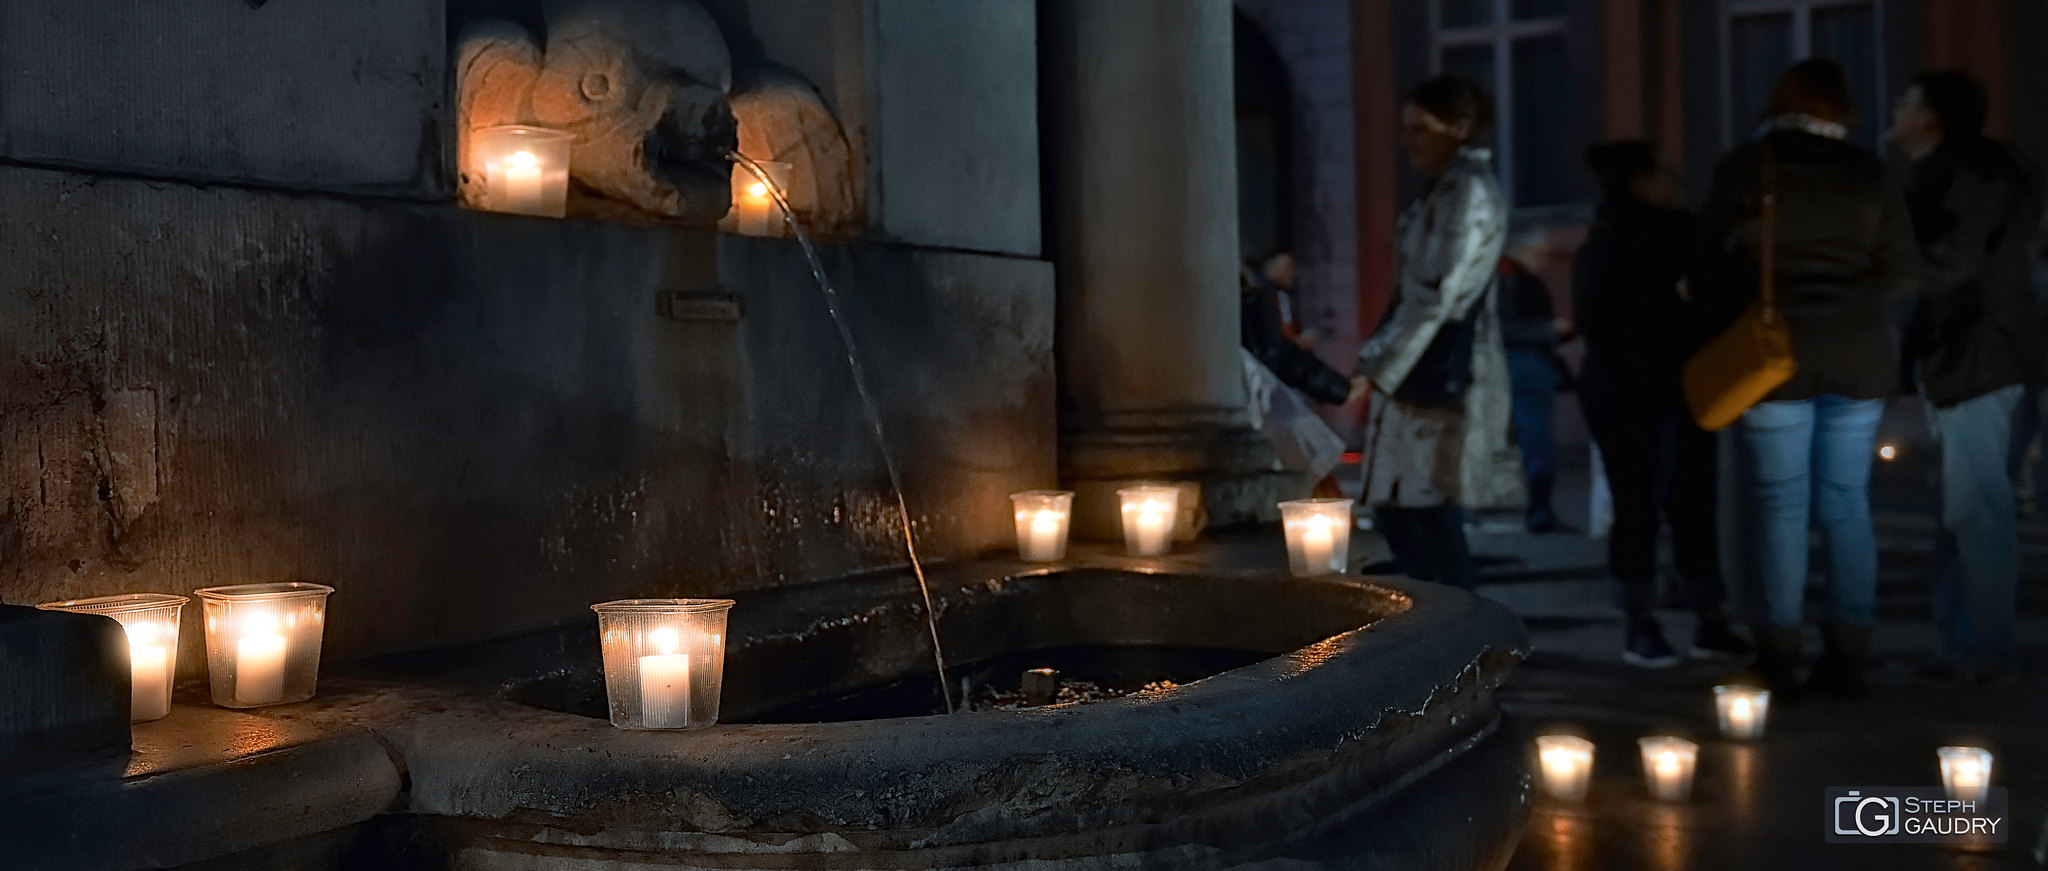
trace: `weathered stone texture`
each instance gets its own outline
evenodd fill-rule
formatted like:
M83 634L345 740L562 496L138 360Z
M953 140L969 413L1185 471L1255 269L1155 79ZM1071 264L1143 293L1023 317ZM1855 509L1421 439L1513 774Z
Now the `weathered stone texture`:
M446 103L447 71L443 3L412 0L350 0L346 2L273 2L254 9L239 0L7 0L0 8L0 155L20 160L175 177L438 197L449 191L452 137Z
M969 4L946 0L879 0L875 6L874 41L869 54L873 93L880 95L867 125L871 213L884 235L916 244L1033 256L1040 253L1036 5L1028 0L986 0Z
M901 563L893 500L825 307L793 242L536 219L382 201L349 201L1 167L0 266L0 436L6 447L0 518L0 599L23 602L302 577L334 584L328 648L336 658L490 636L588 615L588 603L630 595L708 595ZM927 556L1001 548L1013 535L1005 493L1052 483L1051 269L1044 262L844 245L824 251L876 385ZM738 293L746 313L737 324L660 317L658 293L723 288ZM196 673L201 632L188 632L181 662Z

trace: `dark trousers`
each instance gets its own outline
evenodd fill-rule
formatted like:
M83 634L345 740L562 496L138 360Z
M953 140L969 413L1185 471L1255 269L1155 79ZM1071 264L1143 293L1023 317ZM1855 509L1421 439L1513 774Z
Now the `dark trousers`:
M1619 583L1622 607L1632 615L1645 615L1655 607L1658 542L1661 527L1668 521L1673 534L1674 558L1690 605L1699 610L1718 608L1726 595L1718 557L1715 492L1717 451L1715 436L1698 428L1680 403L1654 403L1648 411L1637 397L1620 395L1596 383L1581 384L1581 400L1591 432L1600 448L1613 499L1614 520L1609 536L1609 571Z
M1465 535L1465 511L1460 505L1444 505L1424 508L1382 506L1375 510L1376 528L1386 539L1403 574L1414 579L1444 583L1470 591L1477 585L1476 569Z
M1552 500L1557 474L1557 448L1553 422L1559 376L1556 364L1549 355L1510 349L1507 353L1512 385L1512 423L1523 463L1527 486L1527 519L1531 525L1546 525L1555 522Z

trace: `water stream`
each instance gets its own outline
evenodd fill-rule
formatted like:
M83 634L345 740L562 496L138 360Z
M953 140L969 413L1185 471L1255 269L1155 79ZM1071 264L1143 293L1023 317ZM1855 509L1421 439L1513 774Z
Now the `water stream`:
M803 252L841 339L853 382L883 461L898 508L905 549L923 598L937 673L947 713L953 713L956 709L930 591L917 549L901 477L885 435L882 418L868 386L851 329L842 311L838 294L832 285L812 243L792 210L784 193L755 161L733 150L726 156L753 175L774 199Z

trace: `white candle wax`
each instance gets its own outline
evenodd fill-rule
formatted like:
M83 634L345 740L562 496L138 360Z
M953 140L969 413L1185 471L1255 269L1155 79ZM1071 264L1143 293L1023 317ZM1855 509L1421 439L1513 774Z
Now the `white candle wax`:
M1572 801L1583 799L1589 782L1592 762L1592 745L1590 741L1569 736L1543 736L1538 738L1540 761L1543 773L1545 790L1557 798Z
M1039 510L1032 513L1022 555L1024 560L1040 562L1057 560L1059 556L1061 518L1057 512L1050 510Z
M1136 532L1132 547L1135 555L1142 556L1160 555L1167 551L1168 533L1168 518L1165 505L1155 500L1148 499L1139 506L1136 519Z
M663 628L650 633L650 640L660 653L640 657L638 661L642 727L654 729L684 727L689 723L690 657L689 652L673 653L680 642L676 630Z
M518 151L507 157L501 170L502 190L505 202L504 210L529 213L539 211L543 208L543 172L536 157L529 151Z
M1648 787L1653 796L1663 801L1682 802L1689 798L1697 746L1691 742L1676 738L1657 737L1640 739L1643 752L1643 764Z
M285 637L264 632L246 635L238 640L236 662L235 699L242 704L266 704L282 700L284 693L284 674L287 648Z
M1952 799L1980 801L1987 795L1991 772L1992 756L1988 750L1974 747L1941 747L1937 752L1941 762L1942 777L1948 794Z
M131 720L137 722L161 718L167 715L169 706L170 658L169 650L162 645L148 644L131 644L132 676L131 705Z
M1312 569L1327 569L1338 572L1343 567L1335 565L1335 555L1334 532L1330 518L1320 514L1307 519L1300 537L1304 563Z
M768 236L775 207L765 183L755 181L748 184L739 205L739 230L743 235L760 236Z

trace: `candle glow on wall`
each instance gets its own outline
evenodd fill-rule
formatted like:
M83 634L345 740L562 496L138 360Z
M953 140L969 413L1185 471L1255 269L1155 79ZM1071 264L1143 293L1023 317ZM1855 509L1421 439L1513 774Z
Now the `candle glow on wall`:
M1584 800L1589 784L1595 746L1589 739L1571 735L1543 735L1536 738L1543 786L1546 792L1559 799L1567 801Z
M1657 736L1638 739L1646 783L1652 796L1667 802L1686 802L1692 789L1698 745L1685 739L1667 736Z
M315 694L324 629L326 599L334 588L302 581L217 587L195 591L203 605L211 692L214 703L223 707L244 708L304 701Z
M1348 546L1353 520L1353 500L1341 497L1284 501L1279 504L1289 557L1290 572L1296 577L1312 577L1345 573L1348 569Z
M1751 741L1759 739L1764 732L1769 709L1771 695L1769 690L1756 687L1730 684L1715 686L1714 691L1717 720L1722 735L1733 739Z
M144 593L118 595L48 603L37 606L43 609L105 616L116 620L124 630L130 645L131 677L131 722L141 722L159 719L167 715L174 678L180 618L186 597L166 594Z
M669 730L702 728L716 723L719 710L727 620L733 599L630 599L591 605L598 617L610 718L615 727L634 730Z
M1169 553L1179 510L1179 488L1165 485L1138 485L1119 489L1123 527L1128 555L1140 557L1158 556Z
M1020 559L1029 562L1055 562L1064 559L1069 532L1073 495L1071 491L1037 490L1011 494L1015 514L1016 530Z
M575 138L572 134L524 125L506 125L478 130L473 134L468 171L480 175L484 181L483 208L492 211L560 218L565 214L567 189L572 147Z
M1943 784L1949 798L1958 800L1983 801L1988 794L1992 772L1993 754L1985 748L1962 746L1946 746L1937 749Z

